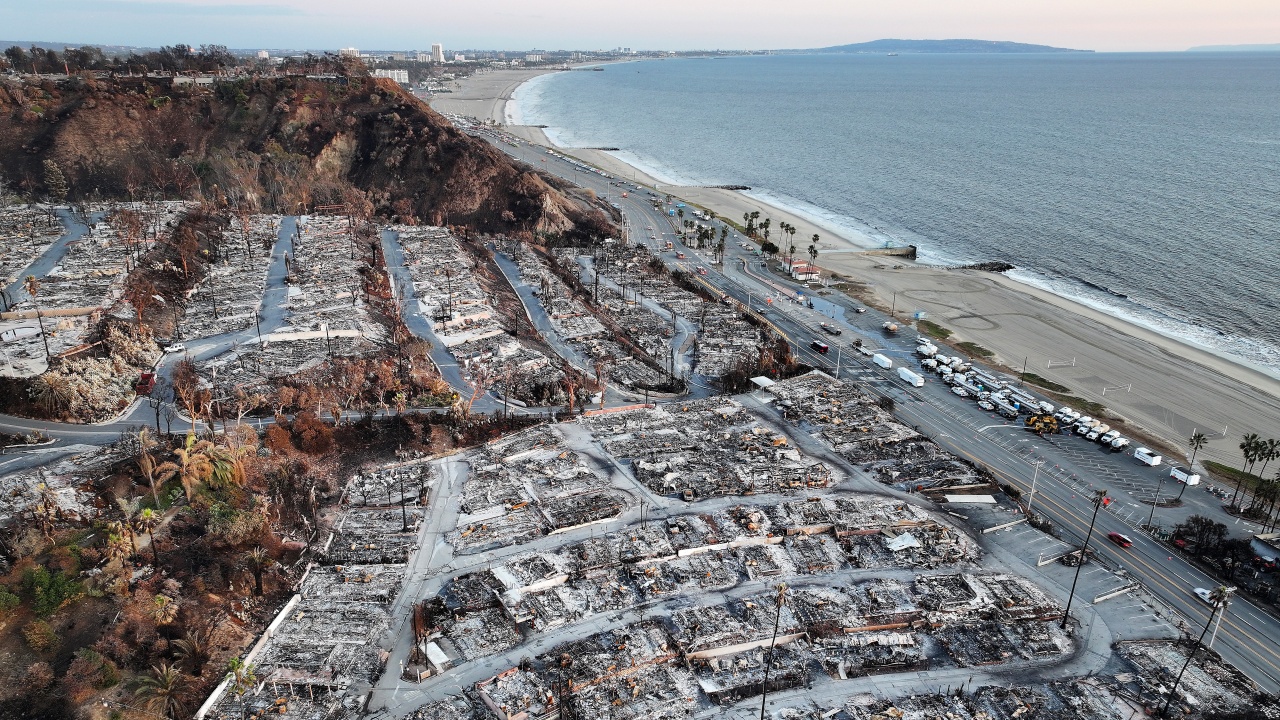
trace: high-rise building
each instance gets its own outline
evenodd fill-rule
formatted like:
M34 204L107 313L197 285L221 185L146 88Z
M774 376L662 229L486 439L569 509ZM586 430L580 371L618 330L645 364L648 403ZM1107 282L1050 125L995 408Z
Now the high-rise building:
M444 63L445 61L443 45L439 43L432 43L431 50L432 61L436 63Z
M357 48L343 48L339 50L339 57L350 57L357 58L361 55Z
M268 60L270 57L269 51L265 50L258 50L257 53L257 59L264 60Z

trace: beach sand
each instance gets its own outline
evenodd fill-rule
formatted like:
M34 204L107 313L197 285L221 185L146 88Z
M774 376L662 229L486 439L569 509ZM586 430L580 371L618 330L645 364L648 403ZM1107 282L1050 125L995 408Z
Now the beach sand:
M927 266L895 257L868 255L863 250L876 244L868 237L852 237L735 191L663 184L607 152L569 148L556 148L617 176L652 186L740 223L744 213L756 211L773 219L774 229L783 220L795 226L797 251L803 256L813 234L820 235L818 266L865 285L871 302L887 311L894 304L901 319L923 310L929 319L953 331L952 342L971 341L995 353L994 361L1016 372L1022 368L1072 389L1072 395L1105 405L1129 424L1164 440L1178 454L1169 456L1170 463L1186 461L1186 440L1195 430L1207 434L1210 443L1196 457L1239 464L1239 436L1254 431L1265 437L1280 436L1280 380L1204 350L994 273ZM516 70L487 73L462 81L462 92L431 102L437 110L504 122L505 105L518 85L541 72ZM539 127L508 126L504 129L530 142L554 148Z

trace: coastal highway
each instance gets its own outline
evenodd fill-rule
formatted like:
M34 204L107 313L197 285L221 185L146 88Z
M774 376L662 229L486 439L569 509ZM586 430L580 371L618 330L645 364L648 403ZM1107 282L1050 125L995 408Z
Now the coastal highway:
M1220 583L1138 528L1147 521L1151 499L1168 469L1140 467L1128 455L1110 453L1082 439L1066 435L1041 438L1026 432L1020 423L982 412L971 401L952 395L944 384L931 377L921 389L900 382L894 371L883 371L850 346L854 336L894 359L895 365L913 362L914 333L888 337L879 330L886 317L875 311L853 312L857 304L837 293L814 299L814 308L791 299L799 287L763 272L754 253L739 248L736 232L728 238L724 266L711 264L711 257L680 246L675 219L651 207L649 189L617 186L618 180L580 168L542 149L485 135L495 146L522 161L594 191L599 196L620 206L631 231L630 239L660 253L669 265L689 271L699 264L708 270L707 276L692 275L711 289L751 304L777 332L786 337L803 362L835 372L838 359L841 374L876 395L894 398L896 415L955 454L989 469L1000 481L1021 489L1026 498L1035 479L1034 510L1049 519L1062 537L1078 545L1083 542L1093 513L1092 490L1105 489L1116 501L1098 515L1090 546L1103 562L1139 582L1185 622L1185 631L1198 635L1211 610L1192 593L1196 587L1213 588ZM1280 692L1280 619L1238 596L1223 617L1213 648L1269 692ZM1219 503L1202 489L1192 488L1182 497L1188 507L1181 510L1157 509L1156 524L1174 522L1193 512L1219 518L1238 531L1246 531L1222 512ZM669 239L688 255L683 262L660 250ZM1133 546L1124 549L1106 539L1112 531L1131 537ZM841 336L829 337L820 332L820 322L833 323L844 330ZM814 338L833 347L825 356L808 348ZM1168 497L1181 489L1165 481L1161 497ZM1091 603L1093 598L1079 597L1076 603Z

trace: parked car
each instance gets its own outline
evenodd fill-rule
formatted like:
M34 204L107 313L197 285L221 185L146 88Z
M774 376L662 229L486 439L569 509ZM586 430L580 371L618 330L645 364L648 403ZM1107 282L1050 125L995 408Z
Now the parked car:
M182 353L186 351L186 346L181 343L175 343L171 344L165 348L165 353Z
M1112 532L1107 535L1109 540L1118 545L1127 548L1132 546L1133 542L1128 536L1117 532Z
M951 392L960 397L969 397L969 392L962 387L958 386L953 386Z

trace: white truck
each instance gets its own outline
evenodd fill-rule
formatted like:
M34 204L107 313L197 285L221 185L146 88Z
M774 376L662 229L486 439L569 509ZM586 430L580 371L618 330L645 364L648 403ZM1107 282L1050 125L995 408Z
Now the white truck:
M927 358L931 358L937 355L938 349L937 347L931 344L922 344L916 348L916 352L922 357Z
M1175 466L1171 468L1170 476L1176 480L1187 485L1196 485L1200 483L1201 478L1199 474L1186 467Z
M898 367L898 374L901 379L916 387L921 387L924 385L925 381L924 377L916 373L905 367Z
M1134 450L1134 458L1140 462L1149 466L1154 467L1160 465L1162 461L1162 456L1147 448L1143 447L1139 447Z
M893 364L892 360L885 355L877 353L872 356L873 362L880 367L886 369L892 368Z
M1019 413L1018 409L1011 405L1002 398L992 394L987 400L994 405L998 414L1010 419L1018 417Z

